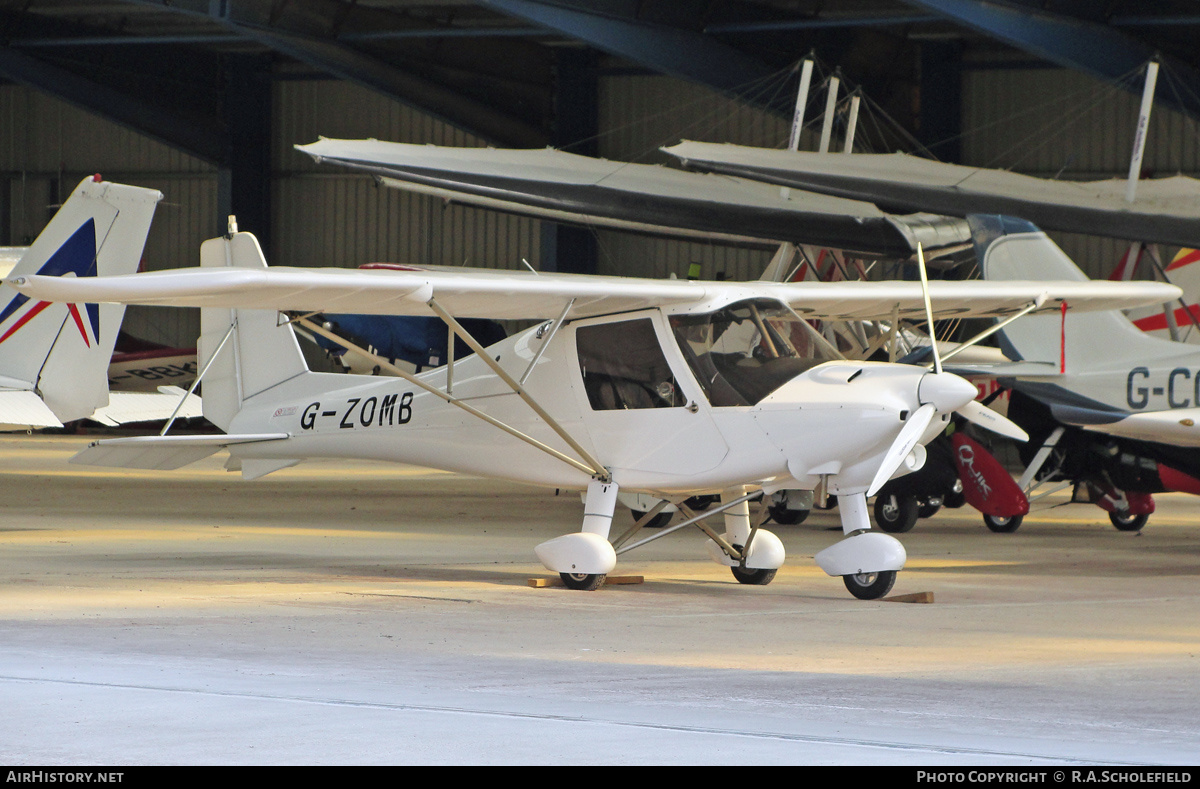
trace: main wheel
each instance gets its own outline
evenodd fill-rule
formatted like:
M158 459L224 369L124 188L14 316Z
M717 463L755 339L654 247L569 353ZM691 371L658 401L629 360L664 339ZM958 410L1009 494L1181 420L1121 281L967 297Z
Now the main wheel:
M771 517L776 523L783 525L795 525L804 521L807 517L810 511L802 509L799 510L789 509L785 506L779 505L769 505L768 510Z
M988 515L984 514L983 517L984 522L988 529L997 533L1011 533L1017 531L1023 520L1023 516L1001 517Z
M672 512L659 512L644 525L643 528L662 528L669 524L673 516ZM631 510L632 515L635 522L642 518L647 513L643 511Z
M594 591L604 584L606 578L606 574L560 573L560 576L565 586L571 589L587 591Z
M770 583L776 575L778 569L756 569L734 566L730 568L736 580L740 583L750 585L765 585ZM743 546L739 544L734 544L733 547L740 552L744 551Z
M750 585L765 585L770 583L776 575L777 569L759 569L743 568L735 566L731 568L732 573L739 583Z
M870 600L881 598L891 590L896 580L897 571L879 571L879 572L855 574L842 576L846 587L850 593L859 599Z
M1149 515L1148 513L1133 515L1127 511L1116 511L1109 513L1109 518L1114 527L1121 531L1132 532L1140 531L1147 523Z
M924 503L920 503L918 509L918 519L924 519L931 518L941 509L942 505L943 499L937 496L928 498Z
M910 531L916 523L919 513L919 504L916 498L912 497L889 495L882 495L875 498L874 509L875 521L880 528L889 533L904 533Z

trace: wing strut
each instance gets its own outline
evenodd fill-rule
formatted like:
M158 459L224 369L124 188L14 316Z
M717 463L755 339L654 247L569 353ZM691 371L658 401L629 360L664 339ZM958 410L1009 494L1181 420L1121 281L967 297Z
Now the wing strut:
M490 424L587 474L603 481L608 481L608 472L585 453L580 454L593 465L587 465L566 455L437 388L379 356L371 353L304 317L296 317L291 320L365 358L411 383L460 408ZM483 360L489 359L487 353L480 348L477 352ZM574 447L576 442L567 440ZM472 337L471 343L477 345Z
M980 332L944 355L940 360L943 362L992 335L1019 318L1041 307L1046 299L1046 293L1036 299L1027 306L1013 315Z
M496 374L505 383L532 408L534 412L582 458L591 466L590 474L602 482L610 481L609 474L602 464L588 452L537 403L530 394L496 362L468 331L434 299L430 299L427 304Z
M159 435L166 436L187 399L193 394L205 375L222 351L226 343L238 326L236 318L231 324L225 335L208 361L192 383L190 387L180 400Z
M724 512L739 504L762 496L763 492L759 489L727 502L722 502L717 508L705 511L682 522L661 530L657 533L630 545L624 546L616 550L617 556L653 541L691 525L697 525L716 541L726 554L736 561L740 561L747 550L739 551L714 532L699 523L705 519ZM627 534L620 539L626 539L631 535Z

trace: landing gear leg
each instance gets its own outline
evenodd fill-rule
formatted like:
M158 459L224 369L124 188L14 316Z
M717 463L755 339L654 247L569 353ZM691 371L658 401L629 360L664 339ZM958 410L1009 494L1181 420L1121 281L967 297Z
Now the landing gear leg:
M751 524L748 501L744 500L727 507L723 513L725 532L721 536L702 526L713 537L706 544L709 555L715 562L729 567L736 580L740 583L750 585L764 585L770 583L785 560L785 551L779 538L770 531ZM746 489L739 487L724 491L722 495L723 506L746 496ZM766 515L763 511L763 521Z
M877 599L887 594L894 584L897 571L903 568L906 560L906 552L899 541L887 534L870 531L869 511L864 492L839 493L837 499L845 536L843 540L817 554L814 560L830 576L841 576L847 589L858 599Z
M570 589L594 590L602 586L607 575L616 565L616 554L608 539L617 500L618 487L615 483L593 480L589 485L585 500L585 513L581 532L562 536L538 545L535 549L536 555L549 570L559 573L565 585Z
M751 527L748 502L741 503L724 512L726 540L739 551L745 553L745 546L750 545ZM731 571L738 583L750 585L766 585L773 580L777 572L777 568L765 568L753 569L743 566L732 566ZM745 495L745 488L736 488L726 492L727 497L735 498Z

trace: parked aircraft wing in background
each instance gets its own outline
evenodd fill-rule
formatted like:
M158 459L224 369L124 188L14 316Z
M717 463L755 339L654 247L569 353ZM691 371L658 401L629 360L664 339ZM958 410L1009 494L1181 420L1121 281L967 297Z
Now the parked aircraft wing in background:
M688 172L663 166L611 161L546 149L461 148L364 140L325 139L296 148L318 161L337 164L380 177L387 186L429 194L471 205L562 222L674 236L742 243L798 242L890 257L909 257L919 241L927 250L969 242L969 229L960 221L932 215L892 216L867 203L802 192L783 195L779 189L753 180Z
M972 213L1017 215L1045 229L1184 246L1200 246L1200 180L1182 176L1140 181L1133 204L1123 200L1127 182L1122 179L1087 182L1043 179L1005 171L942 163L904 154L865 154L833 155L685 141L661 150L681 160L688 169L752 179L843 198L870 202L888 212L926 211L962 217Z

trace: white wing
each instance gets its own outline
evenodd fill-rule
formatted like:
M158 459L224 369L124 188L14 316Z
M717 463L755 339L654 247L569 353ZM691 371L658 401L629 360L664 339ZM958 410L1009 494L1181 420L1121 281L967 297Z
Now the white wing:
M435 299L454 316L502 319L533 319L557 316L571 299L575 301L568 317L584 317L652 307L681 308L761 297L784 301L804 317L816 319L863 319L890 316L897 306L901 317L924 317L920 282L882 282L795 283L683 281L562 274L542 274L488 270L305 269L274 267L263 270L228 268L199 268L94 278L18 277L7 282L26 295L47 301L263 309L290 311L404 315L430 315L428 300ZM1163 283L1079 281L937 281L929 283L935 318L1004 316L1042 298L1041 312L1056 312L1064 299L1072 311L1108 310L1171 301L1179 296L1178 288Z

